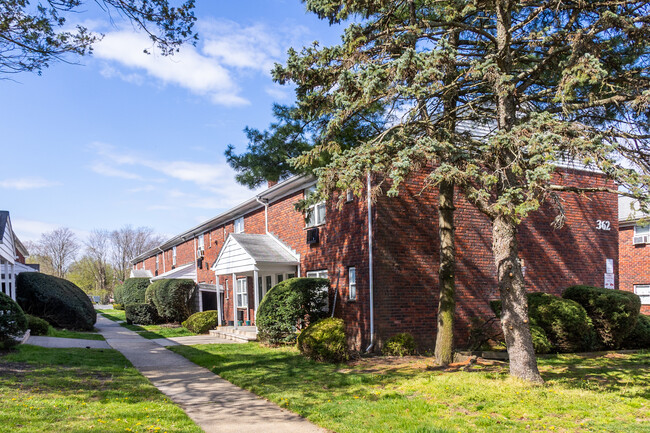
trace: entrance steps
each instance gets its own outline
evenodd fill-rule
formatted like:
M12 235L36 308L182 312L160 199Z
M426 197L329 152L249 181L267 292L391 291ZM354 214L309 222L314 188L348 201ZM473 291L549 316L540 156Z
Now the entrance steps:
M215 329L209 331L209 335L238 342L246 342L253 341L257 340L257 330L255 326L241 326L236 328L233 326L220 326Z

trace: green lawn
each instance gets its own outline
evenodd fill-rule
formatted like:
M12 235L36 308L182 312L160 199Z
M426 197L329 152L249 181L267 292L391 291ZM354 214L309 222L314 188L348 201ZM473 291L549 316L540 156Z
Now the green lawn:
M650 432L650 352L631 354L599 354L593 357L570 355L547 357L538 361L547 385L533 386L508 377L505 364L478 365L471 371L443 371L431 367L432 358L410 358L410 364L396 358L369 358L351 365L331 365L312 362L302 358L294 348L270 349L256 343L227 345L174 346L170 349L211 370L226 379L297 413L324 427L339 432L398 432L431 433L527 431L544 432Z
M95 340L105 340L101 334L88 332L83 332L71 331L64 329L58 329L50 326L48 330L47 336L51 337L68 338L80 339Z
M121 326L136 332L143 337L148 339L167 338L198 335L181 326L159 325L130 325L122 322ZM109 319L115 321L125 321L125 312L122 310L96 310Z
M96 310L96 311L112 321L124 321L126 320L125 315L125 311L123 310L107 309L105 310Z
M198 433L203 432L181 410L154 387L118 352L113 350L69 349L49 349L26 345L22 345L15 351L0 355L0 395L3 403L0 412L0 432L23 433L62 432L70 433L93 432L175 432Z

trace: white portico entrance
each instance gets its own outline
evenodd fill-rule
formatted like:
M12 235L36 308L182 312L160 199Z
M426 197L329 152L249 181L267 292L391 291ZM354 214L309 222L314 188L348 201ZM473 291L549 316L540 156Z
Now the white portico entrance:
M219 316L224 317L227 323L231 322L235 326L242 324L254 325L257 310L260 302L268 290L282 280L298 276L299 263L300 259L296 253L271 234L257 234L231 233L226 240L216 261L211 269L215 272L216 281L223 276L229 277L231 297L226 296L222 303L220 298L218 304ZM228 291L229 287L223 288Z

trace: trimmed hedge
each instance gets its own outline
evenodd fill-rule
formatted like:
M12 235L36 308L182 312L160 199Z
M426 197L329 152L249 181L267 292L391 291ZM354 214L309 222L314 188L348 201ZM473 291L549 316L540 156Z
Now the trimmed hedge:
M121 298L118 302L117 298L115 302L125 305L145 302L145 292L150 283L150 278L128 278L123 284L121 292Z
M531 335L533 326L539 326L544 332L552 347L551 351L566 352L576 352L594 349L595 336L592 323L585 310L581 305L574 301L545 293L528 293L528 300L529 316L531 328ZM494 312L500 317L502 311L501 301L492 301L490 304ZM535 331L537 335L537 350L544 350L547 345L539 332Z
M123 305L123 285L116 285L113 289L113 296L114 304L118 304Z
M409 333L397 333L389 338L382 347L382 354L388 356L403 356L414 355L416 352L416 345L414 337Z
M209 310L202 312L198 312L192 315L186 320L181 324L187 329L192 332L200 334L206 334L211 329L215 329L218 324L218 311L214 310Z
M314 278L293 278L281 282L268 291L262 300L257 312L257 319L258 336L261 341L272 344L294 343L297 331L304 328L322 318L328 315L327 308L329 283L328 279Z
M629 335L624 339L622 347L626 349L650 349L650 316L640 315L639 314L636 325Z
M586 311L592 321L599 340L603 347L611 349L616 349L620 348L626 336L630 334L636 326L641 306L640 298L635 293L581 285L577 285L568 288L563 292L563 297L579 303Z
M530 328L531 334L534 350L536 354L544 354L549 353L553 349L553 345L549 340L544 330L539 326L530 324Z
M19 343L14 339L23 334L27 329L28 322L25 314L19 304L3 293L0 293L0 348L11 348Z
M303 356L317 361L336 362L340 362L348 360L350 356L347 346L344 323L342 319L336 318L326 318L311 324L298 335L297 340L297 346Z
M18 304L28 313L44 319L55 327L73 330L92 331L96 320L96 313L92 304L87 295L78 287L70 281L41 273L33 272L25 272L17 275L16 282Z
M125 306L125 311L126 323L131 324L150 325L159 323L160 319L156 309L153 305L146 303L137 303L133 304L129 304Z
M185 279L165 279L156 281L146 290L146 301L154 305L161 319L174 322L182 322L188 318L191 314L191 301L196 285L193 280Z
M49 323L45 320L35 316L28 314L26 316L28 323L28 327L30 330L30 335L37 336L43 336L48 334L49 327L50 327Z

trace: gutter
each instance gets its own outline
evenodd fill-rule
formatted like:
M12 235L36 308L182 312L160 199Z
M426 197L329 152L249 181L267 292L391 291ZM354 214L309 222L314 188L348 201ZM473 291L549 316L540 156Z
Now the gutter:
M370 172L367 173L367 198L368 220L368 255L369 277L369 296L370 318L370 344L365 350L365 352L369 352L374 346L374 286L373 263L373 249L372 226L372 212L371 189L371 179Z

